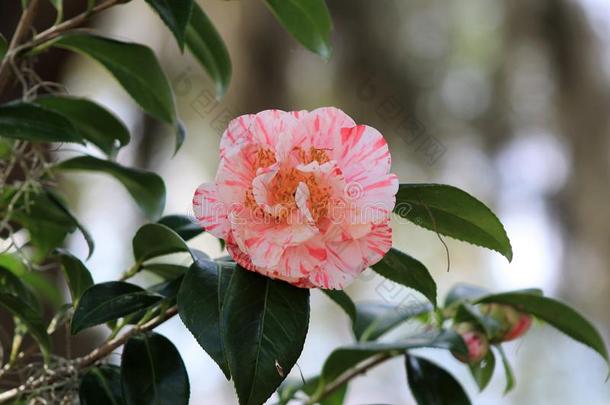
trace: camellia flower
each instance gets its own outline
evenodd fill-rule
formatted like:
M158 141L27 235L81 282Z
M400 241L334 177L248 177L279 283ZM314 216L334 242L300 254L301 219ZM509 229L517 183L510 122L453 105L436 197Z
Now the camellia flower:
M460 361L469 364L476 364L485 358L489 350L489 341L484 332L479 329L469 322L463 322L454 326L454 330L462 337L468 351L467 356L454 352L451 353Z
M379 131L364 125L358 125L340 109L327 107L311 111L286 112L278 110L267 110L254 115L243 115L231 121L221 140L219 168L214 182L202 184L196 191L193 202L195 213L200 225L208 232L226 241L227 249L236 262L246 269L302 287L312 288L342 289L365 269L380 260L391 247L392 241L388 218L394 207L398 183L396 175L389 173L391 161L387 143Z

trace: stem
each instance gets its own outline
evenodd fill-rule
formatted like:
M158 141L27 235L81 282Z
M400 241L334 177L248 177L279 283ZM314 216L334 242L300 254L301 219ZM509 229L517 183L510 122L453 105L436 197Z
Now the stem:
M306 403L306 405L313 405L328 397L342 386L347 383L352 379L364 373L387 360L393 357L393 353L384 353L375 356L348 371L343 374L330 384L326 385L323 390L313 395Z
M8 48L7 52L0 65L0 95L10 79L11 71L9 61L16 48L20 45L30 30L39 5L39 0L31 0L28 6L24 10L19 21Z
M85 356L78 358L71 362L71 366L79 369L83 369L93 365L98 361L106 357L119 347L123 345L133 336L139 333L150 331L171 318L178 313L177 306L173 306L163 313L144 324L136 326L131 329L121 336L108 340L101 346L93 350ZM53 378L40 378L29 384L26 383L0 394L0 403L5 403L15 398L26 391L49 385ZM61 369L55 371L56 379L60 378L65 370Z

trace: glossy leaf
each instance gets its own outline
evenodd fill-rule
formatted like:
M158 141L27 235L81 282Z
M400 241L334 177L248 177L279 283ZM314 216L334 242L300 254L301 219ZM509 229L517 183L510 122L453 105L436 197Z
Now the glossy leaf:
M154 333L147 333L130 338L124 348L121 364L121 375L124 397L127 405L168 404L177 405L188 405L190 390L188 376L184 364L176 347L164 336Z
M221 98L226 92L230 81L232 70L230 58L228 52L222 39L210 20L198 4L194 3L191 18L186 31L186 42L187 46L191 52L215 82L217 98Z
M154 53L147 47L139 44L120 41L84 33L71 33L62 36L54 42L54 46L61 47L84 54L96 60L109 70L131 96L146 112L159 119L173 125L177 123L174 101L170 85Z
M85 291L94 284L91 274L84 264L77 258L67 251L61 249L60 254L60 260L62 271L64 272L68 285L72 299L73 305L76 307L80 298Z
M357 318L353 325L353 331L357 340L362 341L368 341L375 340L406 321L427 312L432 311L433 307L429 304L406 306L399 306L380 303L365 303L356 305L357 311Z
M426 268L422 263L408 255L392 247L379 262L371 267L374 271L390 280L415 290L424 295L432 304L436 306L436 298L437 292L436 283Z
M233 378L240 405L258 405L266 401L289 373L302 351L309 324L309 290L295 287L283 282L271 279L243 269L238 266L234 272L226 292L223 307L225 349L231 374Z
M352 322L356 322L357 313L356 306L352 300L344 291L340 290L320 290L343 309L350 318Z
M130 137L129 131L123 122L112 113L103 107L89 99L58 95L48 95L36 99L35 103L61 114L71 122L78 134L88 141L100 148L107 155L114 156L119 148L129 143Z
M504 394L506 394L514 388L515 384L515 376L509 361L503 349L499 344L496 347L501 355L503 366L505 372L506 384Z
M145 0L158 14L174 35L181 49L185 48L184 47L185 33L186 27L189 21L194 1L192 0Z
M156 223L144 224L136 233L132 242L134 257L137 263L142 263L151 258L168 254L180 252L188 252L189 248L181 237L171 229L164 225Z
M173 279L185 274L188 269L188 267L173 264L157 263L152 263L144 265L143 269L152 273L166 280Z
M448 372L436 364L423 358L411 355L406 355L405 360L407 371L407 377L410 389L418 405L467 405L471 404L470 400L459 382Z
M600 334L597 330L591 323L575 310L563 303L553 299L535 294L535 291L529 290L525 292L510 292L485 296L477 301L477 303L498 303L511 305L521 311L531 314L553 326L570 337L590 347L597 352L609 363L608 353L607 348Z
M493 375L495 367L495 356L491 348L487 353L486 357L482 361L478 363L469 365L470 370L473 377L478 386L480 391L483 391L488 385Z
M219 366L227 379L230 379L230 373L224 347L223 334L222 306L226 291L234 266L226 264L197 260L191 266L185 276L178 295L178 309L181 320L193 335L199 344Z
M75 311L71 324L71 333L75 334L84 329L93 326L117 319L154 305L163 298L159 295L146 291L135 285L118 281L96 284L85 291L81 297Z
M89 232L69 210L64 202L61 197L52 190L50 189L45 190L47 198L54 204L54 205L62 211L65 215L82 234L88 247L88 258L92 255L95 247L95 244L93 239Z
M345 372L363 361L379 355L395 356L400 354L407 350L412 349L426 347L445 349L459 353L466 354L467 350L461 337L454 332L450 331L444 331L440 333L426 333L395 342L369 342L356 344L339 348L333 351L325 362L322 371L322 384L327 384L333 381Z
M168 227L178 234L183 240L187 241L195 237L204 232L203 228L202 228L195 222L190 217L181 215L169 215L161 218L157 222Z
M102 172L111 175L121 182L148 218L155 219L160 216L164 208L166 195L165 186L162 179L157 175L153 173L144 171L138 169L125 167L113 162L96 158L91 156L79 156L59 163L56 167L61 170L78 170Z
M330 14L324 0L265 0L265 2L278 20L284 27L288 31L303 45L310 50L318 54L323 58L328 59L331 53L331 49L330 36L332 28L332 22Z
M4 104L0 106L0 136L8 138L19 139L34 142L61 142L84 143L83 138L69 120L61 114L47 108L35 104L19 103Z
M512 248L504 228L496 216L486 205L467 193L457 188L451 186L438 184L401 184L396 197L396 205L394 212L418 225L443 235L497 251L506 257L509 261L512 260Z
M38 298L22 279L20 275L15 273L9 268L4 267L4 265L0 264L0 292L12 295L22 300L38 312L42 312L42 307Z
M0 306L19 319L22 324L26 327L28 331L37 342L46 361L50 353L51 342L45 328L40 314L25 301L18 297L4 292L0 292Z
M80 404L85 405L125 405L122 392L120 368L112 365L101 365L90 369L82 377L79 388L79 396Z

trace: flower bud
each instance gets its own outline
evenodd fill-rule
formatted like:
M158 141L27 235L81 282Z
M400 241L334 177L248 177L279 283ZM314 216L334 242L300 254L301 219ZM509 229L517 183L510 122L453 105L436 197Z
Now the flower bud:
M489 350L489 341L484 332L477 328L471 322L464 322L454 325L454 329L462 338L468 350L468 354L466 358L464 355L453 352L451 353L460 361L469 364L474 364L480 362L487 354Z
M513 340L525 334L529 328L532 322L532 316L521 312L509 305L498 304L492 303L494 304L482 304L480 307L481 313L494 319L499 323L499 328L490 339L492 343L498 343Z

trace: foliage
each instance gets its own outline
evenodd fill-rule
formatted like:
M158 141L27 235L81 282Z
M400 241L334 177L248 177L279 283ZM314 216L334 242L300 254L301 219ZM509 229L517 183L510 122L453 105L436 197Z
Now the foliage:
M103 106L83 97L25 91L22 99L0 105L0 237L9 241L9 249L0 255L0 307L14 318L13 344L0 374L34 359L21 348L25 335L33 337L47 367L41 367L39 374L0 394L0 403L42 395L40 389L53 382L58 389L71 386L76 369L78 396L82 404L188 404L190 385L184 363L172 341L152 330L176 314L228 380L232 379L240 405L261 405L277 391L277 399L283 404L297 397L307 403L342 404L351 379L393 357L404 356L408 387L419 404L471 403L460 383L442 367L413 353L423 346L451 352L467 366L481 391L486 388L493 376L498 352L504 365L508 392L515 384L498 332L504 326L484 310L489 303L503 305L528 319L536 317L591 348L608 361L607 348L594 326L570 306L531 290L491 294L477 287L459 285L451 291L442 305L438 303L436 283L423 263L395 248L371 268L380 275L422 295L419 303L405 307L355 302L343 291L323 291L344 310L351 324L355 342L333 351L322 365L319 375L299 381L285 380L301 354L308 330L310 314L310 291L247 271L227 257L213 260L188 246L188 241L204 231L183 215L163 216L166 192L163 180L157 174L118 164L114 159L131 138L126 125ZM88 18L122 1L88 2L82 14L64 21L62 0L51 1L58 13L54 27L12 45L0 36L0 93L11 71L9 65L59 47L85 55L102 64L145 112L170 126L176 137L175 152L179 151L185 136L175 107L172 89L153 51L144 45L122 41L75 29ZM55 188L56 176L73 170L106 173L120 182L150 222L142 225L132 239L133 263L120 280L97 284L84 262L62 248L67 235L78 230L85 236L91 256L95 243ZM435 184L401 184L394 213L428 230L497 251L511 261L513 251L503 225L488 207L469 194L452 186ZM192 0L146 0L170 31L181 51L188 49L214 82L218 98L228 90L232 68L227 47L203 9ZM324 58L330 58L332 21L324 0L262 0L283 27L301 44ZM64 324L73 335L102 324L111 330L108 338L91 353L74 359L54 356L51 345L52 335ZM56 163L50 162L45 147L54 142L94 145L105 157L78 155ZM40 275L50 268L61 269L71 301L61 302L58 288ZM474 362L464 325L491 346ZM386 340L387 333L408 322L418 322L424 332ZM127 281L142 270L158 275L163 281L147 288ZM108 354L124 345L120 367L107 362ZM173 264L164 256L183 253L191 263L186 266ZM37 1L24 2L23 21L28 21ZM28 243L21 243L13 235L25 229ZM48 327L45 305L55 310Z

